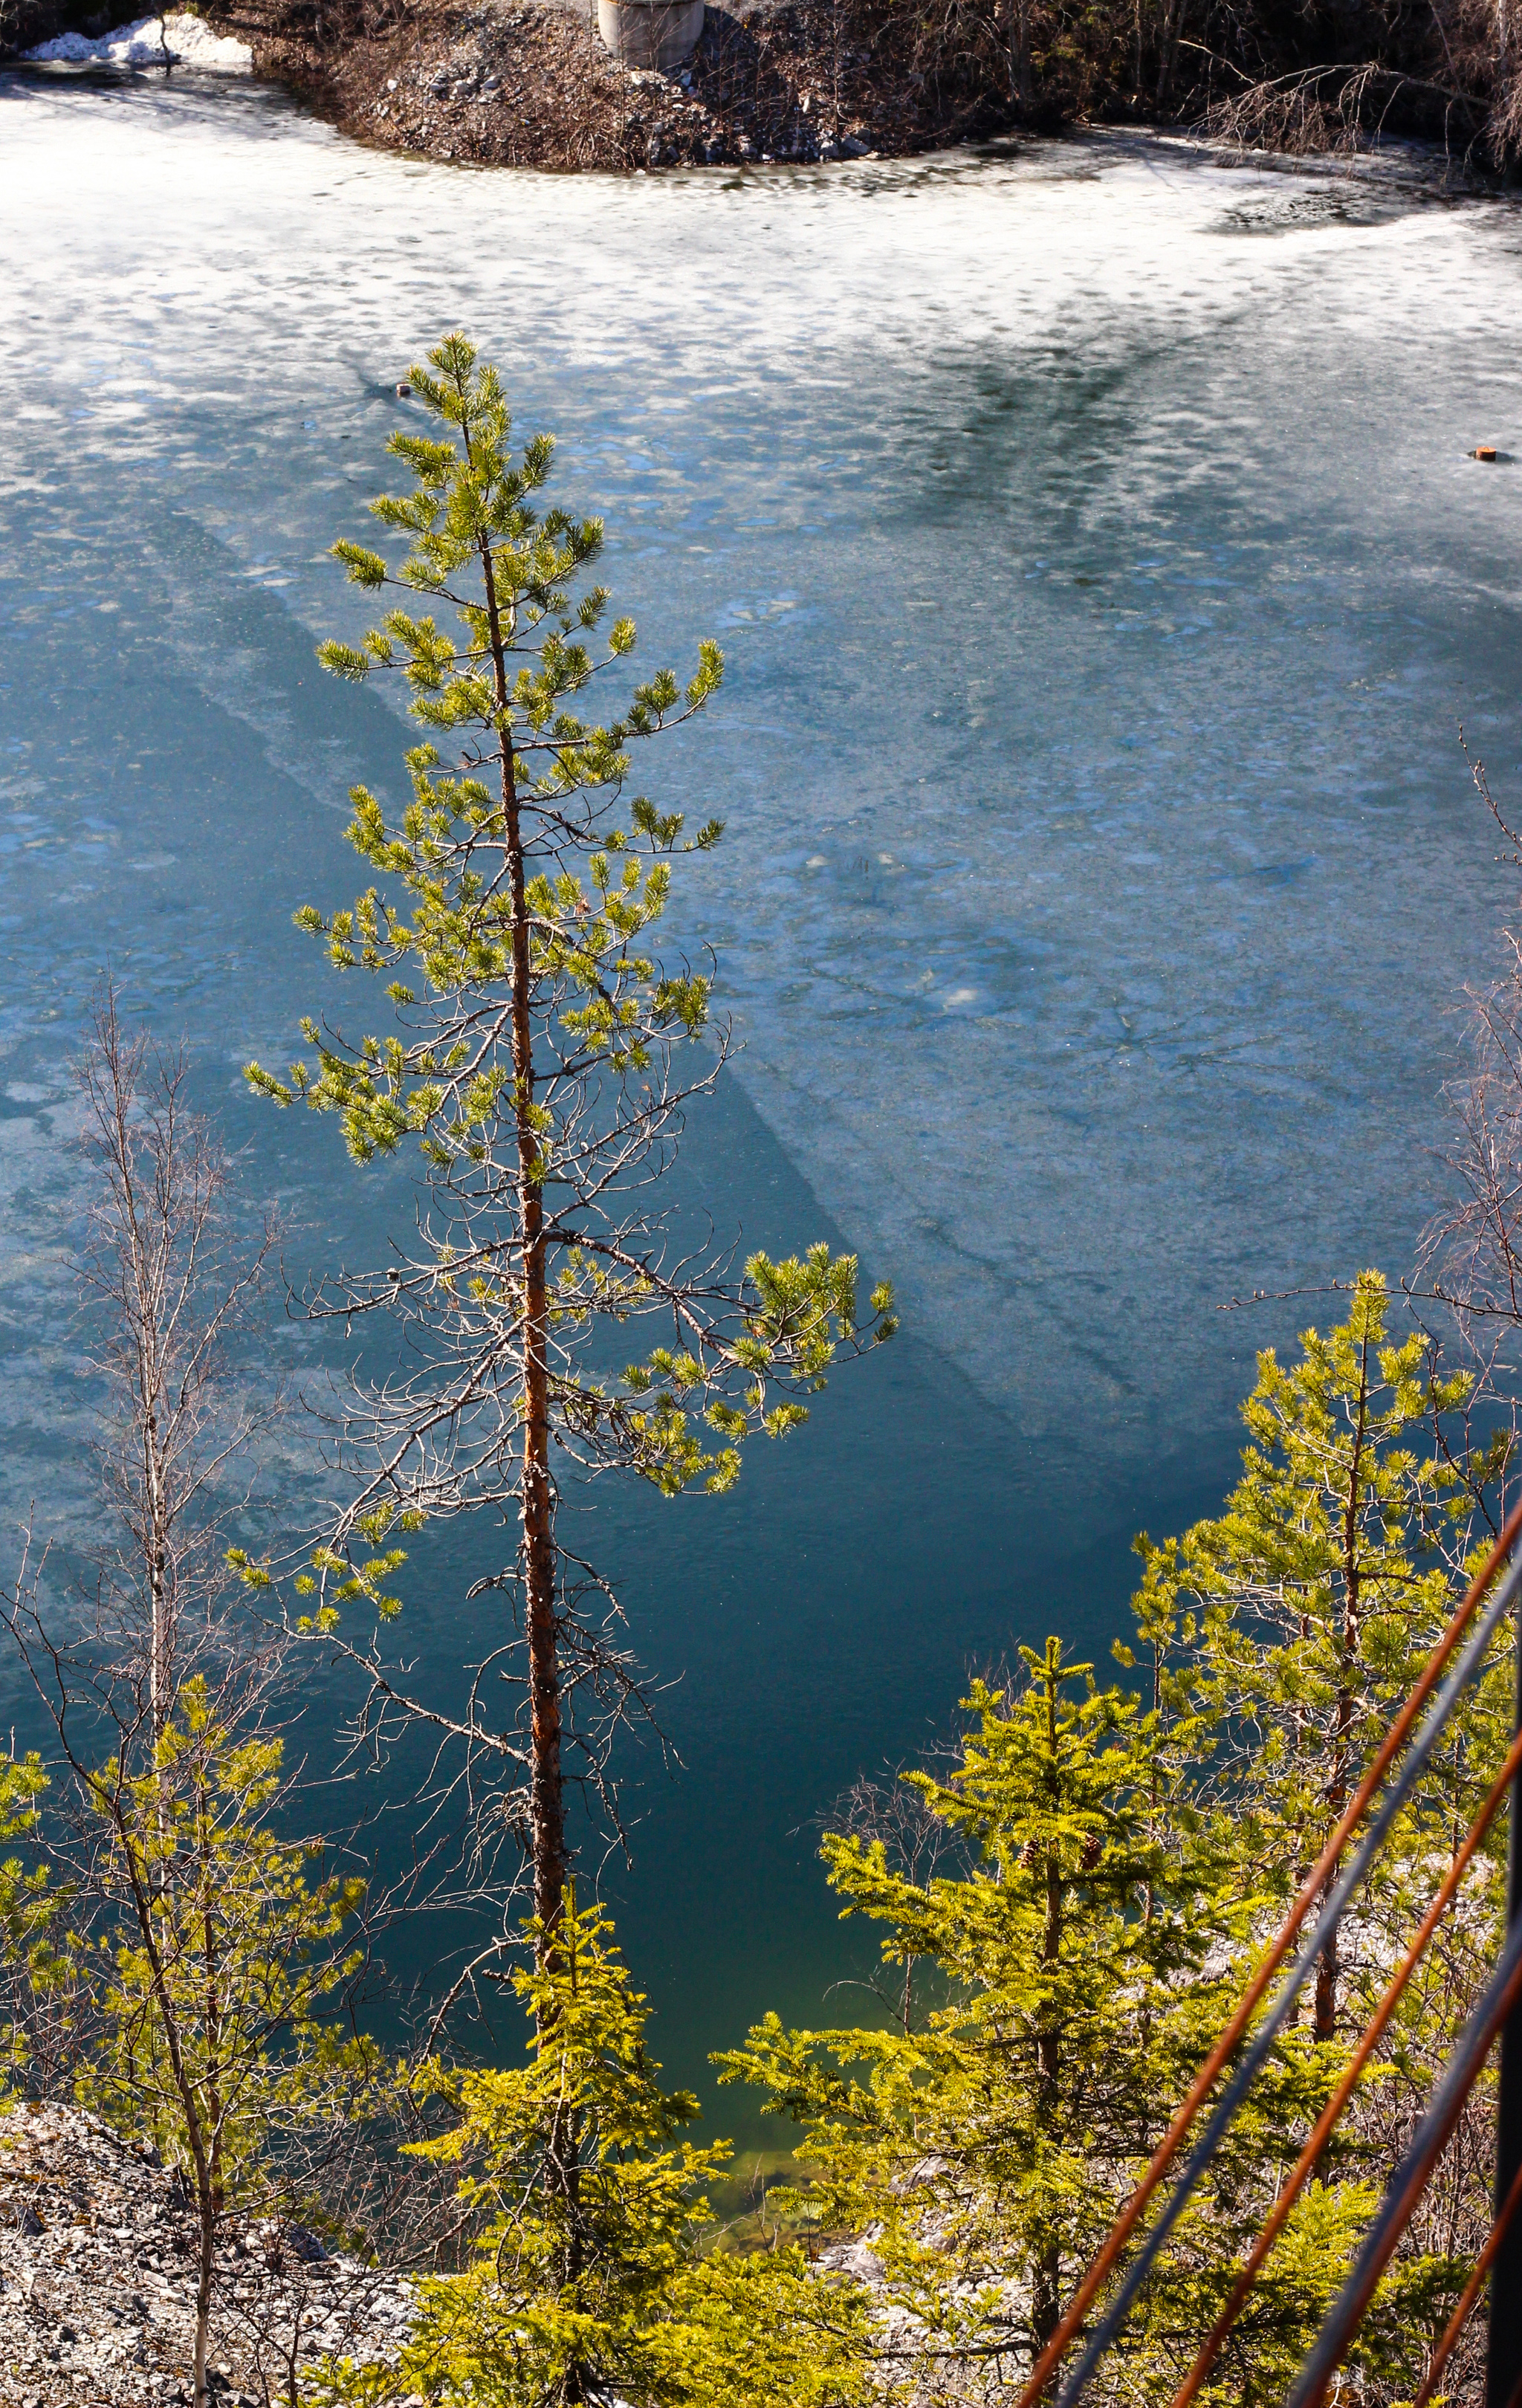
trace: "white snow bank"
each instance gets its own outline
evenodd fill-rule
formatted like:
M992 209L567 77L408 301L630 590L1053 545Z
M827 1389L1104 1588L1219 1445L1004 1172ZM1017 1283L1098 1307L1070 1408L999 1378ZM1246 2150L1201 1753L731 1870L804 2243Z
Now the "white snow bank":
M94 40L71 30L23 53L28 61L98 62L125 66L163 64L165 39L171 59L178 64L217 73L242 73L251 69L251 50L234 38L219 36L194 14L179 10L122 25Z

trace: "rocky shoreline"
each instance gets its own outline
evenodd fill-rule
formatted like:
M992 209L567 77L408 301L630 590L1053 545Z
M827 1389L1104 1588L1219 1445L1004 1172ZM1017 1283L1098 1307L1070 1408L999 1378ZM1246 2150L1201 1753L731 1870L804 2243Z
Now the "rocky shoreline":
M1091 92L1072 61L1053 66L1041 96L1022 113L999 74L990 79L970 57L939 64L914 12L846 0L738 0L734 7L711 6L694 55L673 72L630 69L610 55L596 31L591 0L188 0L194 14L169 18L177 42L191 33L186 66L159 64L160 20L142 20L142 39L93 66L175 75L238 60L258 78L284 87L348 136L374 148L454 165L639 174L702 167L729 169L905 157L998 137L1112 125L1183 140L1222 157L1389 175L1452 194L1493 189L1496 179L1475 154L1386 129L1368 145L1346 125L1313 141L1255 121L1240 93L1228 111L1174 112L1172 124ZM80 18L85 0L0 0L0 61L66 32L76 63L90 42L106 50L121 6ZM1248 93L1278 93L1283 78Z
M897 55L889 29L854 38L836 0L747 0L737 9L711 7L694 56L670 73L625 67L608 52L581 0L402 0L343 17L306 0L191 0L194 15L171 23L236 44L257 78L283 85L346 135L374 147L455 165L636 173L686 166L742 166L908 155L1000 129L1000 111L956 96ZM89 41L107 44L120 9L80 19L70 0L0 0L0 59L68 32L75 63ZM95 64L169 74L147 50Z
M744 14L711 7L693 59L674 73L627 69L609 55L587 13L537 0L497 0L466 10L438 0L336 43L321 44L302 14L273 0L212 0L208 21L251 44L255 73L287 84L346 134L378 147L455 164L619 172L907 155L978 132L968 110L947 106L882 54L843 41L838 10L808 0Z

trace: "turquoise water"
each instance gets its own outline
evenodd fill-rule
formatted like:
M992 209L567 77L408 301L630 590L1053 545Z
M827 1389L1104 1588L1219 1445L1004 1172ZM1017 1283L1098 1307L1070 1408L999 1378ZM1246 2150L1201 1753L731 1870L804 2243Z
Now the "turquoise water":
M808 1429L721 1501L598 1498L587 1549L613 1567L683 1770L629 1757L635 1865L608 1876L671 2065L689 2076L762 2005L817 2019L826 1984L855 1962L811 1866L812 1820L856 1771L910 1755L947 1725L967 1667L1055 1627L1102 1655L1128 1591L1128 1536L1208 1509L1229 1477L1253 1350L1328 1309L1325 1298L1225 1313L1232 1296L1406 1266L1433 1197L1457 991L1490 969L1515 898L1456 746L1459 716L1517 794L1518 471L1467 461L1476 440L1516 446L1522 224L1513 205L1441 205L1399 183L1234 169L1161 142L1103 137L1008 156L626 183L469 174L368 155L253 90L72 83L1 78L0 848L4 853L0 1206L6 1512L67 1532L85 1512L65 1257L79 1190L65 1063L107 964L153 1026L195 1045L199 1093L239 1148L242 1198L285 1207L292 1273L371 1242L406 1187L352 1172L333 1132L254 1107L237 1066L284 1058L298 1010L329 993L290 912L352 889L342 794L356 775L395 790L402 731L382 699L322 679L311 641L351 621L325 544L360 523L408 358L455 322L502 363L524 425L557 430L565 496L609 517L609 575L653 662L717 633L730 662L720 707L667 755L661 798L728 820L725 846L686 876L676 933L712 939L746 1051L690 1137L690 1193L749 1243L847 1243L900 1289L904 1338L838 1382ZM479 1527L429 1541L411 1567L407 1635L428 1682L490 1638L463 1591L499 1552ZM272 1364L313 1360L301 1329L268 1336Z

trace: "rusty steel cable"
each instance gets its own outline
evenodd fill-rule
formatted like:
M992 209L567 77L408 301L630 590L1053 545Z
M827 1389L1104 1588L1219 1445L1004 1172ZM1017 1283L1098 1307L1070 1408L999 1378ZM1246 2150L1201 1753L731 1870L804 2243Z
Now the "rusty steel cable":
M1218 2040L1027 2379L1015 2408L1033 2408L1190 2129L1220 2071L1240 2044L1266 1989L1457 1647L1490 1583L1522 1531L1522 1505L1519 1501L1434 1649ZM1522 1580L1522 1556L1511 1568L1437 1701L1350 1870L1339 1884L1173 2189L1156 2225L1060 2395L1059 2408L1072 2408L1097 2363L1113 2338L1165 2241L1326 1944L1353 1889L1357 1887Z
M1387 2189L1379 2213L1340 2295L1330 2308L1289 2398L1286 2408L1319 2408L1371 2300L1376 2286L1429 2181L1470 2092L1504 2022L1522 1996L1522 1923L1520 1919L1509 1931L1495 1971L1450 2057L1428 2112Z
M1085 2273L1065 2314L1037 2359L1015 2408L1034 2408L1172 2160L1221 2071L1239 2043L1256 2009L1332 1868L1466 1627L1485 1590L1522 1529L1522 1504L1514 1509L1482 1569L1446 1628L1316 1863L1304 1883L1229 2021L1206 2059L1127 2204Z
M1431 2359L1411 2408L1427 2408L1466 2323L1496 2256L1522 2204L1522 2168L1518 2168L1502 2208L1495 2221Z
M1170 2408L1188 2408L1210 2372L1305 2184L1314 2168L1400 2000L1522 1764L1522 1735L1515 1738L1500 1771L1472 1822L1416 1932L1400 1961L1279 2195L1226 2304L1170 2404ZM1424 2408L1425 2393L1413 2407ZM1495 2236L1496 2246L1503 2235L1503 2227Z

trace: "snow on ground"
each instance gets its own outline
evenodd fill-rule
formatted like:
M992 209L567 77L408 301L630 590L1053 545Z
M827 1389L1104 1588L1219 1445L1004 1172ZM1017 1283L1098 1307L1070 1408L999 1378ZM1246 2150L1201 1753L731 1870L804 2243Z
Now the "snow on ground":
M217 73L242 73L251 69L251 50L236 39L219 36L196 16L184 10L149 17L121 26L94 40L71 30L23 53L26 60L36 62L100 63L126 66L164 64L165 45L174 63Z

